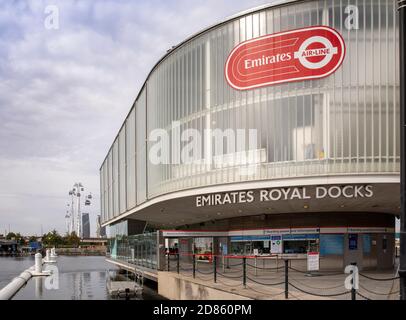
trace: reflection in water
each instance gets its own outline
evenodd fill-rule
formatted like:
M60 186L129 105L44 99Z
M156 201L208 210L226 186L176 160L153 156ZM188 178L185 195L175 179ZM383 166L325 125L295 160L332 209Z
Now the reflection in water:
M35 282L35 295L36 299L42 299L43 287L42 285L43 281L43 277L36 277L32 280Z
M56 265L51 266L57 270L54 274L56 277L51 276L47 277L35 277L27 283L25 287L19 291L13 299L16 300L31 300L35 299L42 300L106 300L110 299L107 290L106 281L109 276L108 270L115 270L113 266L106 263L104 257L71 257L59 256ZM4 260L0 257L0 283L5 285L14 277L33 265L34 261L29 257L23 260ZM142 297L136 299L157 299L160 297L153 291L147 289Z
M52 279L53 275L49 277L36 277L27 283L26 287L21 290L14 298L16 300L41 299L46 300L84 300L93 299L104 300L109 299L106 287L106 270L112 269L112 266L106 263L104 257L68 257L60 256L56 264L58 276ZM0 273L1 271L1 263L0 265Z

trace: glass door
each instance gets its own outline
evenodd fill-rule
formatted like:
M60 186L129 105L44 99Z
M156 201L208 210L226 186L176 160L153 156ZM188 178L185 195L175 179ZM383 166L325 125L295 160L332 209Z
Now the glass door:
M244 248L244 254L247 255L251 255L252 253L252 243L250 242L246 242Z

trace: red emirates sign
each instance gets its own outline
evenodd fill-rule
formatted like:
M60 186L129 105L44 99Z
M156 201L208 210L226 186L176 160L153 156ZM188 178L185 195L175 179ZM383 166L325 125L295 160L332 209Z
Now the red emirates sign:
M243 42L233 49L227 60L225 68L225 75L229 85L238 90L247 90L272 85L290 82L317 79L329 76L337 70L344 60L346 48L342 36L334 29L324 26L315 26L306 28L293 30L264 36Z

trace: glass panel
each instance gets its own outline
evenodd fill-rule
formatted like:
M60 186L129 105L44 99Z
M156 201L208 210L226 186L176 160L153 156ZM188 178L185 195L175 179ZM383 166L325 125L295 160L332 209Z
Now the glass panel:
M113 161L112 150L110 150L108 158L108 200L109 204L108 217L109 220L113 218L113 171L112 169L113 165Z
M127 208L130 209L136 206L136 202L136 173L135 175L136 167L136 162L135 145L136 141L135 128L135 108L133 108L127 120L126 125L126 164L127 172L126 176L127 188Z
M113 202L113 217L119 215L119 165L118 161L119 155L118 140L116 140L113 145L112 162L112 180Z
M120 131L119 138L119 205L120 213L124 213L125 212L127 208L126 203L126 126L123 126L122 130Z
M122 229L126 227L126 223L122 223L114 225L114 237L110 241L110 250L112 258L117 259L140 266L153 269L157 269L157 234L156 232L137 235L132 235L128 236Z
M105 197L104 192L104 164L105 164L104 162L100 170L100 205L101 219L103 223L105 221L105 217L104 198Z
M145 87L136 103L136 117L137 121L136 128L136 161L137 169L136 173L137 181L137 205L145 201L147 196L146 183L147 162L146 141L146 93Z

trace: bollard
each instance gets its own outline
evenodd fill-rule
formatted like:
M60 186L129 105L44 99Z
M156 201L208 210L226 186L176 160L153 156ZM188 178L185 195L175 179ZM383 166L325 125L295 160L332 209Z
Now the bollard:
M218 282L217 281L217 256L214 256L213 265L214 279L214 283Z
M193 254L192 262L193 264L193 278L195 278L196 272L196 267L195 258L195 254Z
M35 256L35 272L38 273L42 273L42 255L40 253L36 253Z
M285 299L288 299L288 295L289 295L288 291L289 289L288 272L288 266L289 268L288 263L290 262L286 259L284 260L285 264Z
M47 262L51 261L50 256L50 251L48 248L46 251L46 261L49 261Z
M246 258L244 255L243 260L243 284L246 289Z
M51 248L50 255L51 262L56 262L56 257L57 257L56 253L55 248Z

